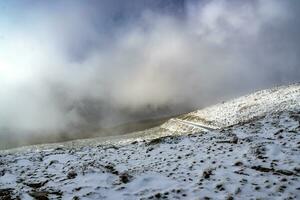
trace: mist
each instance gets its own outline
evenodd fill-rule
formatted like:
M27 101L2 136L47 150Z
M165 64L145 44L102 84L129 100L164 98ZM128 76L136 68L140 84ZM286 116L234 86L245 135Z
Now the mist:
M299 65L300 53L299 41L300 29L299 13L300 5L298 1L262 0L249 1L225 0L202 1L190 0L164 1L166 0L96 1L6 1L0 5L0 137L12 132L22 139L34 133L42 135L64 133L70 134L88 131L136 120L166 116L186 112L256 90L282 84L292 83L300 80L300 69Z

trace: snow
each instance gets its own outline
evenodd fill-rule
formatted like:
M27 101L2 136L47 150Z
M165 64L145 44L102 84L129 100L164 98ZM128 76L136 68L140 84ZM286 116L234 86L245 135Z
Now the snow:
M300 84L293 84L295 85L283 86L271 89L259 91L255 93L248 95L223 103L222 103L200 110L182 116L183 119L187 119L191 122L213 128L221 128L239 123L250 120L255 117L263 116L267 114L288 110L293 110L300 107Z
M192 115L206 117L201 122L192 120L196 117L173 119L159 127L117 138L113 137L104 139L82 140L59 144L36 146L0 152L0 197L6 197L26 199L42 198L57 199L187 199L300 199L300 126L299 85L293 85L260 92L199 111L193 112ZM253 98L257 104L246 111L248 115L241 113L240 105L248 106L253 104ZM237 118L235 112L240 112Z

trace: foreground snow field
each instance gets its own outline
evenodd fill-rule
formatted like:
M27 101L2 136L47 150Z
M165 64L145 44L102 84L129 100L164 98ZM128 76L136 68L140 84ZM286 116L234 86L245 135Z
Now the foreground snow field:
M159 127L117 138L81 140L67 143L27 147L1 152L0 157L0 199L300 199L300 86L298 84L259 92L228 102L190 113L171 120Z

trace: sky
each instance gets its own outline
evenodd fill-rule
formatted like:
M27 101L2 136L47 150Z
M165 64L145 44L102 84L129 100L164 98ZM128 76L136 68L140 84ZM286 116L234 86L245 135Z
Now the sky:
M283 1L277 0L130 0L123 1L111 0L67 0L63 1L53 0L12 0L0 2L0 135L11 132L22 135L33 134L50 134L62 132L69 133L142 119L169 115L186 112L257 90L283 84L298 82L300 77L300 49L299 45L300 25L300 3L296 0Z

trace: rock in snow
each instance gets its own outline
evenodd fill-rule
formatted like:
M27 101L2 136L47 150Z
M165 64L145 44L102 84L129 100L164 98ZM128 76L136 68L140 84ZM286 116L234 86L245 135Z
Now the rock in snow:
M287 86L262 91L227 102L196 111L171 120L159 127L121 137L103 138L76 141L59 144L33 146L4 151L0 155L0 199L173 199L300 199L300 84Z

